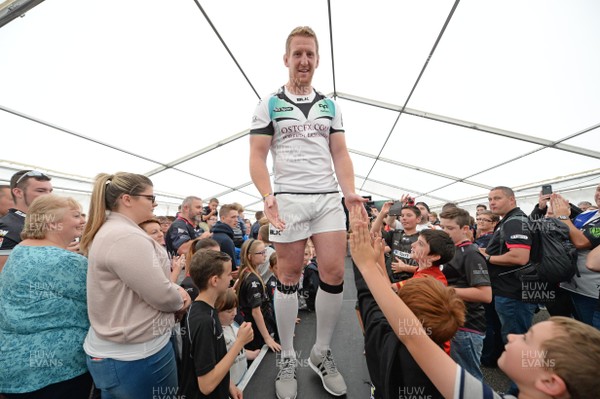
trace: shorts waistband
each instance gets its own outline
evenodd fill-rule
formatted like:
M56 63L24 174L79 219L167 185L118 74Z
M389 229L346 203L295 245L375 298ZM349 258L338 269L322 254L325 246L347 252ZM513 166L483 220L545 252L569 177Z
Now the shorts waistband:
M316 192L318 193L312 192L276 192L272 195L286 194L295 195L318 195L333 194L337 194L340 192L338 191L330 191L328 192Z

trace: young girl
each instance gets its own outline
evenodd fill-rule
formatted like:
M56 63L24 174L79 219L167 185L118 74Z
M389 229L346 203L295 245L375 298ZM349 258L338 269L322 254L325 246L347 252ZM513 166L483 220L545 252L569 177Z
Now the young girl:
M237 313L238 301L237 297L233 289L228 289L226 292L218 297L215 303L215 308L219 311L218 316L222 326L226 345L228 352L236 340L237 334L239 329L239 325L233 321ZM243 349L237 356L230 370L230 377L232 382L236 385L240 383L247 369L248 360L254 360L260 352L260 348L249 352Z
M266 252L264 243L261 240L249 239L242 245L240 259L239 278L234 288L238 294L240 311L245 321L251 322L254 332L254 337L253 341L246 345L246 349L252 350L261 348L263 344L267 344L270 349L274 351L280 351L281 347L272 337L271 334L276 329L272 315L273 311L266 296L265 284L257 271L257 267L265 261L265 256Z

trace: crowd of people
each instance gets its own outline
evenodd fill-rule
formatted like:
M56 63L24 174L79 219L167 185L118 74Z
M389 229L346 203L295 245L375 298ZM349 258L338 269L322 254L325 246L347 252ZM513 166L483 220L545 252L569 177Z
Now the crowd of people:
M450 202L438 213L407 195L366 212L365 199L355 192L353 166L347 151L339 106L310 86L319 61L317 37L309 27L297 27L287 38L284 62L289 72L289 82L257 105L250 133L250 173L265 205L252 224L240 204L220 204L215 197L205 204L199 196L186 196L176 217L155 216L156 198L150 178L134 173L99 174L94 181L89 210L85 214L75 199L53 195L51 177L31 169L13 174L8 190L12 200L0 221L0 251L0 276L0 393L7 398L213 398L244 397L238 386L248 366L264 347L280 353L275 388L278 399L298 397L294 335L300 307L314 310L316 317L315 341L307 360L328 393L337 397L348 394L344 378L334 359L331 344L342 307L345 257L349 239L358 296L357 311L364 335L365 357L372 384L372 398L392 398L412 386L427 398L592 398L600 389L596 368L600 361L600 184L592 203L571 204L558 193L542 193L530 216L518 207L513 189L502 185L489 190L488 205L479 205L475 216ZM534 234L522 219L527 218L553 218L565 225L578 252L577 276L548 288L554 299L543 304L553 317L534 326L532 317L541 305L525 298L521 270L529 263ZM513 380L510 393L495 393L485 384L481 366L499 367ZM269 151L273 156L275 178L272 184L266 162ZM5 204L7 195L0 186L0 205ZM343 207L349 210L349 231Z

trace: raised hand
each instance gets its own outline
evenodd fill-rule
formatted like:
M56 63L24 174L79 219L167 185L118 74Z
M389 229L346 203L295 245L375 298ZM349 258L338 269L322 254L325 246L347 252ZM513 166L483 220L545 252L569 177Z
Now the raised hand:
M350 235L351 252L353 260L361 272L370 265L377 267L377 256L372 245L370 232L368 226L368 217L361 204L348 209L349 210L352 233Z
M240 326L237 335L237 339L245 345L247 344L253 340L253 332L252 328L251 323L247 322L243 322Z

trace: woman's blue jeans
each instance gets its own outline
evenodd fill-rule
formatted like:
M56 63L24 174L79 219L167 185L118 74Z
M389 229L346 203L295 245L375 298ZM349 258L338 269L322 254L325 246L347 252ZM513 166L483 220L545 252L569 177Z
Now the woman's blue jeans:
M96 386L101 392L102 399L117 399L134 398L138 399L167 398L176 398L178 386L176 362L172 344L168 342L160 351L153 355L143 359L132 361L123 361L107 358L93 358L87 355L87 365Z

